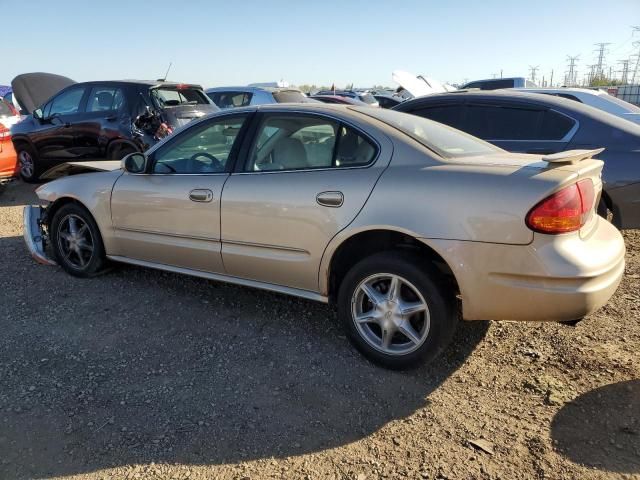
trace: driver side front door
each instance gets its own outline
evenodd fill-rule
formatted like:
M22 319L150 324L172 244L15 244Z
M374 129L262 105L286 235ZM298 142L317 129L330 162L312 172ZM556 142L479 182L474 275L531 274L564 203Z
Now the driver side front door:
M150 156L148 173L142 174L125 173L117 180L112 193L111 209L116 241L114 251L109 254L134 260L215 273L223 273L220 237L220 200L223 187L229 175L227 171L238 149L240 134L247 122L247 113L214 118L194 125L167 142Z

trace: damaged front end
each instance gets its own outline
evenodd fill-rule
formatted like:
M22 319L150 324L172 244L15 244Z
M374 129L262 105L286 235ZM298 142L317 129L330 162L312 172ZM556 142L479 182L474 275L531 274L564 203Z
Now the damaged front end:
M47 243L49 239L46 220L47 211L45 207L34 205L24 206L23 215L24 239L26 244L32 257L39 263L46 265L56 265L55 261L48 257L46 253Z

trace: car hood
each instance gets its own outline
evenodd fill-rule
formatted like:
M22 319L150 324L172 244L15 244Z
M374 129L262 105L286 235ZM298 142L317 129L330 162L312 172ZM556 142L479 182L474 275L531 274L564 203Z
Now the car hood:
M442 83L432 78L422 76L418 76L412 73L400 70L396 70L392 72L392 80L398 84L412 95L416 97L438 93L442 93L456 90L456 88L450 85Z
M121 166L121 160L114 160L112 161L90 161L68 162L62 163L55 166L44 172L40 177L41 179L50 180L65 176L68 176L83 173L120 170Z
M11 82L13 94L22 108L30 114L50 98L64 88L77 82L63 76L47 73L38 72L22 74L17 76Z

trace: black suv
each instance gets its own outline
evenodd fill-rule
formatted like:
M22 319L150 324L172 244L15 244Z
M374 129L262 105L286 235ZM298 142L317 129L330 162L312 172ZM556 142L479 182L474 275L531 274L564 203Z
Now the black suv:
M15 78L12 84L15 95L21 105L32 114L12 128L12 138L18 158L22 178L29 182L37 181L41 173L57 163L87 159L98 160L102 159L117 160L134 151L144 151L175 129L202 115L218 110L200 86L156 81L97 81L78 83L64 77L48 74L26 74Z

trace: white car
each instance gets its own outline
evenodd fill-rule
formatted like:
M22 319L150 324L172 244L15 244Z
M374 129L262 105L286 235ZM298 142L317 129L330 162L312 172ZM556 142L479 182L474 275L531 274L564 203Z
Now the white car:
M615 97L602 90L578 88L517 88L511 90L519 90L524 92L548 94L576 101L610 113L614 115L631 121L640 125L640 107Z

